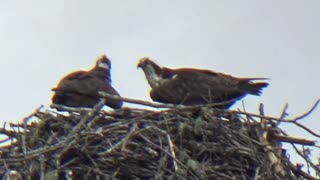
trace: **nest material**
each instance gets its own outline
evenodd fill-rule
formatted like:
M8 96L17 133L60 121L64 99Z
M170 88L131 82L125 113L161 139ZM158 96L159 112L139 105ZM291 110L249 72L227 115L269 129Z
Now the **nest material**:
M299 174L293 170L292 165L281 148L281 142L273 137L279 134L279 129L270 121L255 121L251 117L203 106L189 109L171 109L160 111L154 111L143 109L124 108L116 111L102 111L98 108L91 111L83 111L66 115L47 111L45 112L38 110L31 116L37 118L36 122L15 125L20 130L2 130L4 134L10 137L13 141L9 146L1 148L0 160L0 179L18 174L18 179L129 179L242 179L296 179Z

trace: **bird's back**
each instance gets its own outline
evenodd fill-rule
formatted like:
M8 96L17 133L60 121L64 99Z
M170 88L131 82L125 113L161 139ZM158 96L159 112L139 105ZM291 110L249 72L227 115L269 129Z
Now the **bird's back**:
M179 104L190 105L194 105L212 103L218 103L228 101L235 99L235 100L243 97L247 94L259 95L263 87L267 87L268 83L252 83L251 80L246 79L246 81L228 75L207 70L201 70L189 68L185 68L174 70L166 68L164 73L166 77L171 77L166 82L157 88L153 88L150 95L153 100L165 103ZM222 107L227 107L231 106L235 101L228 103Z
M99 102L100 97L98 93L100 91L115 95L120 95L111 85L105 78L99 76L95 76L85 71L78 71L68 75L61 80L56 88L54 89L55 93L52 99L54 104L59 104L72 107L86 107L91 108ZM112 100L107 100L106 105L112 108L120 108L122 105L122 101Z

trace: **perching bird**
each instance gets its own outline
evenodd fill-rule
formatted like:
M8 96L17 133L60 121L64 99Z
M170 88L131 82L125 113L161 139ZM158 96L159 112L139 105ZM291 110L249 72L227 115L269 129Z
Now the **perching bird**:
M269 84L265 82L252 82L255 80L266 80L266 78L238 78L225 74L203 69L186 68L172 69L165 67L161 67L151 60L145 57L139 61L138 65L144 72L147 80L151 88L150 95L153 101L172 104L195 105L214 103L226 103L223 105L217 107L222 108L228 108L234 104L238 100L249 94L255 95L259 96L262 92L262 89L268 86Z
M100 101L100 97L98 94L99 90L105 92L109 94L120 96L118 92L111 86L111 77L110 73L111 65L110 60L104 55L100 55L97 60L95 67L88 71L78 71L71 73L63 78L59 83L57 87L52 89L55 92L52 98L52 103L55 104L62 105L70 107L80 107L91 108L95 105ZM122 107L122 101L113 99L107 99L105 104L112 108L117 109Z

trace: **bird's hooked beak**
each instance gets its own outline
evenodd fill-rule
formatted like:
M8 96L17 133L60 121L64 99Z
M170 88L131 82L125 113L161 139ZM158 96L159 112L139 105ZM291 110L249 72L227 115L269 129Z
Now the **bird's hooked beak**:
M145 57L144 57L140 59L138 64L137 65L138 70L139 68L143 68L147 63L149 60L150 62L149 58Z

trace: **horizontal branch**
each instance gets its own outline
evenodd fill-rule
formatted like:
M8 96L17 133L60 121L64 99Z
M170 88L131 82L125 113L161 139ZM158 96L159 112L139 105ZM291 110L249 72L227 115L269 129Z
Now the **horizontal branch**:
M103 92L99 91L99 94L101 97L108 98L116 100L121 100L121 101L129 103L142 105L157 108L171 108L186 109L190 109L202 107L204 106L209 107L217 107L221 106L226 105L236 100L237 99L234 99L226 101L219 103L212 103L197 105L184 105L178 104L180 105L170 104L156 103L147 101L129 98L119 96L110 94Z
M303 145L314 146L316 142L316 141L309 140L300 138L297 138L286 136L285 136L276 135L272 137L280 141L290 143L299 144Z

